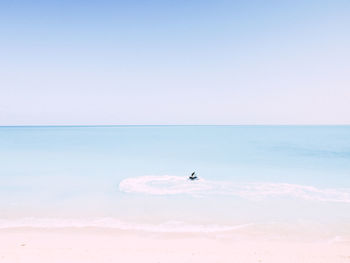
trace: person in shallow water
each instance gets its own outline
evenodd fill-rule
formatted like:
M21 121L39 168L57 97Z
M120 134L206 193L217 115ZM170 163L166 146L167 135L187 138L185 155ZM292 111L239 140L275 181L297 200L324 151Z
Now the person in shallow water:
M194 171L189 177L190 180L194 180L199 178L197 176Z

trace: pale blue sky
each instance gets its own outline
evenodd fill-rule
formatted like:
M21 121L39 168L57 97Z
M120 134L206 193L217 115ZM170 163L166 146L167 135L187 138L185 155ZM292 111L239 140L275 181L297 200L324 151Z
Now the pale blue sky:
M58 125L103 124L350 124L350 1L198 1L61 1L0 1L0 125Z

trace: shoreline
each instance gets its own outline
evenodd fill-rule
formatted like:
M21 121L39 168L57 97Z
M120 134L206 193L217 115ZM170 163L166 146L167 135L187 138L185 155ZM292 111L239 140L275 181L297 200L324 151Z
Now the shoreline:
M145 263L158 262L247 262L270 262L274 263L287 262L295 262L320 263L324 262L341 263L350 262L350 242L309 242L278 240L265 241L253 238L238 239L228 239L224 237L206 235L175 233L142 233L138 231L128 231L97 228L71 228L53 229L23 228L13 228L11 229L0 229L0 262L6 263L13 262L70 262L74 263L99 262L141 262Z

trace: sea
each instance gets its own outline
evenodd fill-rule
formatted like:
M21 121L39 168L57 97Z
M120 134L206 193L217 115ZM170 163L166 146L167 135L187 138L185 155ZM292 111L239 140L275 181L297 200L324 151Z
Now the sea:
M149 233L182 233L231 238L247 236L255 238L274 239L303 239L321 242L350 242L350 126L239 126L44 126L0 127L0 229L23 228L83 228L90 227ZM188 180L189 174L196 172L199 180Z

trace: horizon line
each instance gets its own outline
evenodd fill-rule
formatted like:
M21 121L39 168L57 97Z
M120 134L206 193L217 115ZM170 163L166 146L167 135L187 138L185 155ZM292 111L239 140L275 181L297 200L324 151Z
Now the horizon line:
M104 124L92 125L83 124L81 125L0 125L0 128L25 128L46 127L48 128L53 127L107 127L135 127L158 126L350 126L350 124Z

